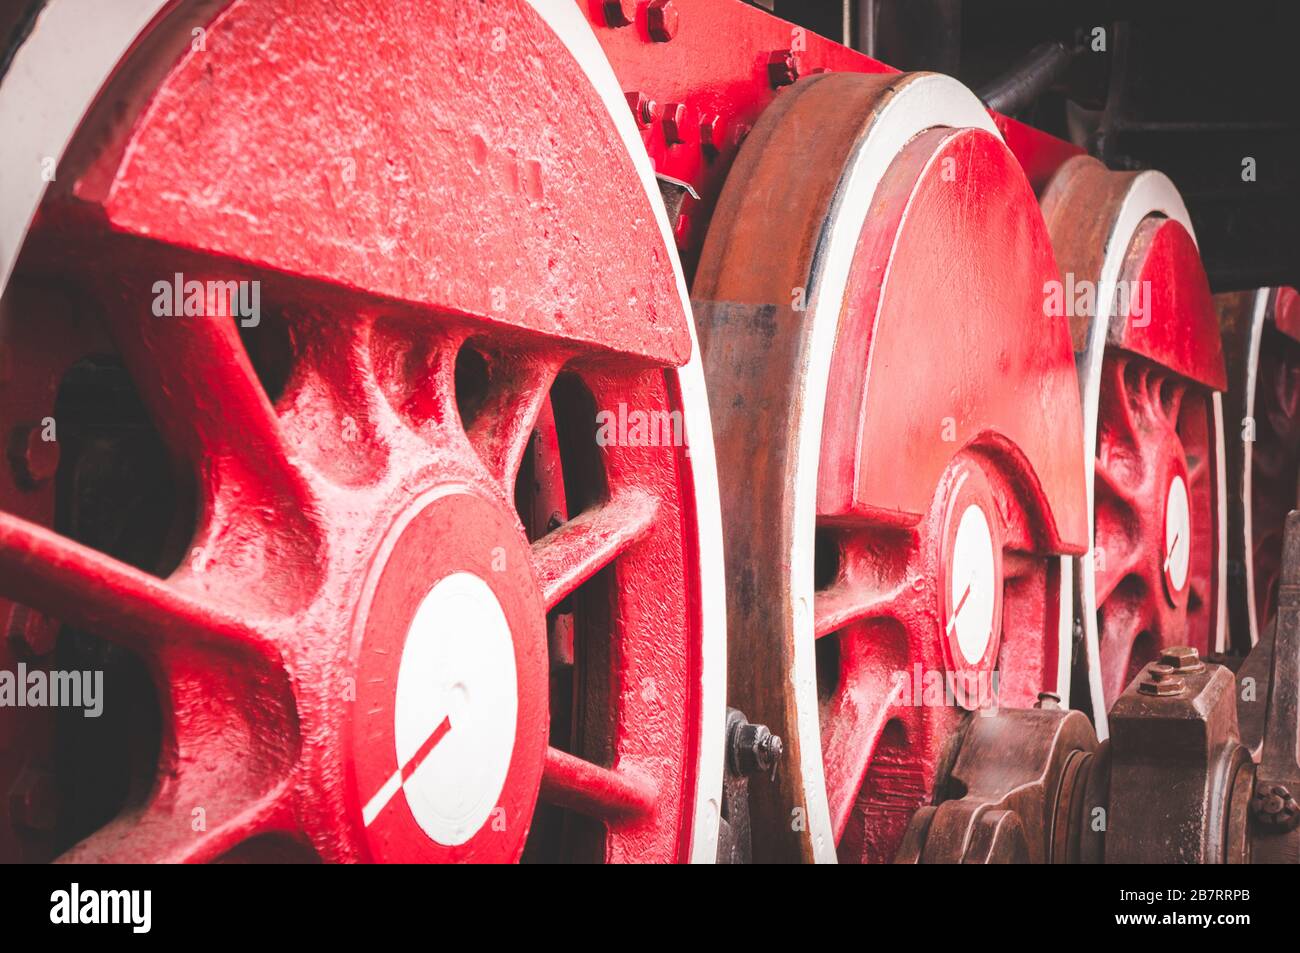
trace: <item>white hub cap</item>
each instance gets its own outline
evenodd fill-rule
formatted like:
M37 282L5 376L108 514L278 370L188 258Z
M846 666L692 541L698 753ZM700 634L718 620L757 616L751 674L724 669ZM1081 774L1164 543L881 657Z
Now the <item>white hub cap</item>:
M949 632L954 633L962 655L968 664L975 665L983 659L993 632L997 579L992 537L986 516L978 505L971 504L963 511L952 548Z
M415 821L433 841L450 847L465 843L485 824L498 801L508 773L514 747L518 699L514 648L505 613L490 587L477 575L458 571L440 580L424 598L408 630L398 673L394 719L396 753L401 785Z
M1164 571L1171 596L1181 593L1187 583L1190 553L1190 514L1189 499L1185 481L1181 475L1175 474L1170 483L1166 500L1165 521L1165 548Z

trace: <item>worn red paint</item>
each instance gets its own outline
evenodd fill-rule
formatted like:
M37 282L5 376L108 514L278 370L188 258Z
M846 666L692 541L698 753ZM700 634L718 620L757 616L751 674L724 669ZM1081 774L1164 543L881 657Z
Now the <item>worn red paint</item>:
M162 580L60 537L27 518L47 520L52 506L0 513L0 593L138 649L156 673L164 719L163 758L148 802L74 847L68 860L211 860L263 833L302 841L327 860L512 860L524 849L545 767L567 748L584 769L571 777L565 802L602 820L593 859L681 861L690 847L700 735L701 616L690 455L685 446L605 447L559 472L550 392L561 374L598 409L682 410L675 368L690 356L689 318L647 194L600 100L559 40L527 5L509 0L472 4L236 2L209 22L201 52L182 30L152 69L123 71L90 122L88 145L60 170L61 189L44 207L16 286L57 282L96 303L105 327L67 336L67 362L113 344L198 500L198 526L179 570ZM452 849L429 840L395 804L369 829L361 808L399 766L390 742L396 658L416 604L440 577L468 570L490 584L510 624L520 687L514 750L500 805L508 822ZM178 271L196 279L259 279L266 321L287 328L293 368L273 406L231 320L151 316L151 284ZM580 700L548 676L547 610L588 580ZM483 354L489 383L473 415L457 402L455 361L463 346ZM516 511L515 473L534 452L536 485L522 489L529 527ZM550 535L531 518L534 504L576 519ZM602 796L602 790L635 790L643 808L629 812ZM44 384L21 410L39 420L54 389ZM583 711L587 719L549 732L550 710ZM587 409L568 407L565 426L593 427ZM487 39L504 26L512 47L493 51ZM552 436L546 448L529 449L535 425ZM355 51L381 44L383 68ZM564 500L585 479L592 492Z

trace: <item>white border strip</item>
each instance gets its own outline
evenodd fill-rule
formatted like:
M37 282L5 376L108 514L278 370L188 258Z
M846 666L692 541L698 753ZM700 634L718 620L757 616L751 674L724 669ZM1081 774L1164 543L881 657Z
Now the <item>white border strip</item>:
M1240 486L1242 522L1242 556L1245 579L1245 603L1251 647L1258 643L1260 634L1255 599L1255 576L1253 562L1253 514L1251 504L1254 440L1243 442ZM1245 364L1244 399L1243 408L1246 418L1255 420L1255 393L1258 383L1258 366L1263 331L1275 293L1270 287L1256 290L1251 311L1251 322ZM1226 446L1226 432L1223 439Z
M1223 394L1215 390L1211 396L1212 414L1215 431L1212 437L1216 463L1215 474L1217 489L1216 515L1218 543L1217 549L1216 624L1215 652L1224 653L1228 643L1227 594L1228 581L1227 570L1227 513L1226 442L1224 430Z
M0 116L4 116L4 135L0 137L0 277L0 290L6 287L30 224L49 184L42 175L52 159L56 167L90 105L122 57L149 22L165 6L166 0L114 0L110 16L96 0L51 0L38 15L31 33L18 49L0 85Z

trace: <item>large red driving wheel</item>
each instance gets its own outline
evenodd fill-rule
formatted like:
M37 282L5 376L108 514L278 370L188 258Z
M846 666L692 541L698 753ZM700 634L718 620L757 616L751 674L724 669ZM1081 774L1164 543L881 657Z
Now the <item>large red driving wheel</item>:
M799 81L778 97L746 139L714 213L693 287L722 473L738 481L722 497L729 572L730 699L785 738L788 752L775 779L750 780L756 860L892 861L913 810L930 800L953 734L978 706L1035 704L1041 691L1065 693L1069 651L1069 577L1059 553L1083 550L1086 534L1076 386L1066 327L1041 319L1040 289L1056 273L1050 245L1030 188L976 97L943 75L829 75ZM1062 422L1055 433L1039 426L1044 418Z
M1229 405L1225 410L1225 441L1228 445L1229 557L1229 609L1236 650L1247 652L1266 631L1276 612L1282 555L1282 532L1287 512L1296 507L1300 467L1300 295L1291 287L1223 294L1216 298L1230 378Z
M1048 185L1041 200L1063 275L1046 308L1070 318L1078 359L1088 453L1093 457L1090 486L1093 552L1079 563L1079 609L1084 630L1093 715L1104 734L1106 709L1138 672L1170 645L1190 645L1205 653L1221 650L1226 628L1224 591L1225 531L1222 392L1226 381L1216 315L1185 207L1171 183L1159 173L1112 173L1095 160L1082 156L1064 164Z
M235 1L213 16L210 4L182 4L155 19L114 73L62 159L4 296L5 353L24 356L21 397L2 406L6 430L49 416L74 364L119 362L169 452L177 500L154 558L117 558L59 518L75 479L33 483L18 466L0 489L0 589L11 615L34 612L131 649L154 679L159 713L157 755L134 777L114 819L93 831L56 829L51 840L72 861L187 861L274 856L290 843L329 861L711 860L716 850L724 726L721 557L709 421L688 304L668 225L622 94L579 11L568 2L356 3Z

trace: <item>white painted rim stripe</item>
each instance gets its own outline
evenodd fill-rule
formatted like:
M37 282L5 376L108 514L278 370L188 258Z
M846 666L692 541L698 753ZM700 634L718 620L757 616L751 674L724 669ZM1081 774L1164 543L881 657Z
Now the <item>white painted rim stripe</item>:
M694 486L699 557L699 581L703 640L700 649L701 673L698 716L701 726L689 857L695 863L716 863L723 780L726 713L726 656L725 577L719 490L709 405L692 308L675 241L650 160L626 102L623 90L579 6L571 0L529 0L576 60L603 101L640 178L663 237L664 245L675 275L684 315L688 317L692 348L690 360L677 370L685 429L689 439L692 481Z
M1216 495L1219 502L1217 506L1217 567L1216 632L1215 651L1221 653L1227 649L1227 594L1227 513L1226 442L1224 426L1222 394L1216 391L1211 396L1212 413L1215 430L1214 439L1214 450L1216 459L1215 478L1217 484Z
M49 158L60 160L85 114L123 55L165 4L165 0L115 0L111 16L105 16L102 5L91 0L51 0L38 15L30 35L18 49L0 85L0 115L4 116L4 135L0 137L0 277L0 290L7 284L31 222L48 186L42 177L42 162Z
M1253 441L1243 441L1240 488L1242 513L1242 532L1246 611L1251 646L1258 644L1260 633L1260 625L1254 600L1255 584L1253 561L1253 516L1250 500L1251 485L1253 470ZM1263 288L1256 291L1252 305L1251 322L1246 365L1243 408L1246 417L1253 420L1255 415L1255 392L1258 382L1258 367L1263 329L1274 299L1272 289ZM1226 432L1223 439L1226 446Z
M814 252L809 285L808 310L813 326L798 374L804 382L805 399L796 452L796 482L793 495L793 518L796 531L791 562L794 646L790 676L796 700L807 823L816 862L836 863L836 848L825 787L816 678L814 618L814 563L817 483L825 405L832 352L856 246L879 183L901 149L918 134L935 127L980 128L1001 139L1000 134L979 98L955 79L940 74L917 74L902 81L860 136L838 182Z

